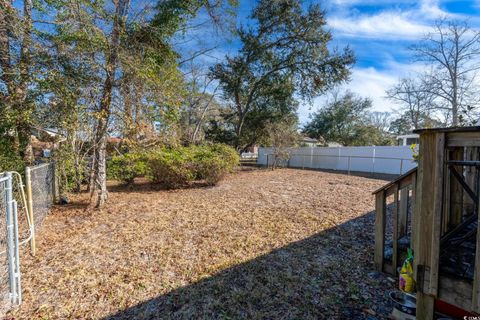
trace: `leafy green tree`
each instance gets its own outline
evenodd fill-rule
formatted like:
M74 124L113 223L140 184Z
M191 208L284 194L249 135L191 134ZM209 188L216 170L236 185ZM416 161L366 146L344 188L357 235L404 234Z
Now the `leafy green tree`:
M11 1L2 0L0 7L0 160L11 159L13 163L31 162L30 129L35 126L52 126L57 128L67 137L60 150L63 163L79 168L81 160L88 152L92 159L91 190L96 196L95 204L99 207L105 203L108 194L106 188L106 139L109 134L122 134L127 140L137 142L145 136L145 128L151 126L151 121L160 117L164 127L174 127L178 117L178 110L184 98L185 81L179 67L180 54L175 51L171 40L185 29L185 25L201 11L207 14L216 25L223 24L227 17L233 16L233 9L238 3L234 0L165 0L145 3L126 0L106 1L41 1L23 0L13 5ZM1 168L13 168L10 162Z
M349 67L354 61L353 52L347 47L340 52L330 50L328 46L333 36L326 28L325 15L318 5L313 5L304 10L301 1L281 0L270 1L261 0L252 13L253 24L249 26L241 26L237 30L242 46L238 54L234 56L227 56L225 63L219 63L211 69L212 77L218 80L228 106L231 110L231 117L234 130L236 148L240 149L251 143L251 139L246 138L253 126L248 121L256 121L255 129L259 123L263 123L260 127L264 127L269 118L264 111L272 106L280 108L280 113L289 108L292 113L295 109L294 97L309 100L348 78L349 74Z
M80 93L71 102L72 111L76 106L86 104L86 109L93 120L91 123L93 135L91 143L92 167L90 178L90 189L96 199L95 204L99 208L107 201L106 176L107 137L110 133L121 132L128 141L137 141L144 138L152 120L161 114L164 126L174 119L181 102L184 84L182 75L178 68L177 60L178 56L169 41L182 26L201 9L205 8L210 16L218 16L229 2L204 0L178 1L159 1L156 5L146 4L138 6L127 0L108 2L66 2L56 5L55 15L52 19L55 26L55 33L49 37L62 47L51 54L56 58L59 53L68 56L72 65L85 63L88 67L87 77L94 80L80 87ZM62 98L62 92L57 95Z
M37 52L36 41L32 35L38 31L34 27L32 18L34 7L32 0L25 0L20 3L22 10L17 9L10 1L2 0L0 4L0 128L0 137L1 141L0 150L2 157L12 158L29 163L33 162L30 137L30 128L34 106L34 97L31 90L33 77L34 56Z
M402 115L394 120L390 123L389 131L393 133L393 134L400 135L409 133L412 131L412 127L409 121L408 117L406 117Z
M304 133L310 136L327 141L338 142L347 146L374 145L379 145L392 144L392 140L383 130L371 123L369 111L373 105L370 99L359 97L350 92L347 92L341 96L335 94L333 100L317 112L313 114L310 122L303 129Z
M420 113L415 116L415 121L412 121L412 116L411 112L407 111L402 114L396 119L391 122L390 125L389 131L395 134L407 134L412 132L413 130L421 128L427 128L440 127L445 126L445 124L431 117L424 113Z

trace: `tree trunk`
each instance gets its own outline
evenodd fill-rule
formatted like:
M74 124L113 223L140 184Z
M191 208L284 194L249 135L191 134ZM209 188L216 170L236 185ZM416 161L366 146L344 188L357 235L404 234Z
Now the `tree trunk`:
M81 190L81 185L82 179L81 174L81 170L80 166L81 164L79 159L81 150L77 150L76 143L76 137L72 139L71 147L73 152L74 158L74 162L75 188L75 192L80 192Z
M238 123L235 129L236 137L237 141L236 142L236 147L237 149L240 148L240 139L242 132L243 126L245 121L245 117L244 113L240 112L239 111L238 119Z
M97 129L96 127L95 142L96 146L94 156L96 159L94 170L95 177L94 182L95 189L90 192L97 191L97 198L95 208L102 208L108 197L106 185L106 158L107 136L108 123L110 116L110 109L115 78L117 67L118 54L120 43L120 32L123 25L129 2L128 0L119 0L116 4L116 11L111 35L110 48L106 63L106 76L103 88L102 97L99 107Z
M455 78L452 79L453 98L451 103L452 105L452 126L458 126L459 122L458 111L458 93L457 80L455 75Z
M92 152L90 167L89 182L87 189L87 190L90 194L90 200L93 196L93 194L95 190L95 186L96 172L95 174L96 168L96 159L97 155L96 150L96 145L94 144Z
M194 131L192 135L191 142L191 143L195 143L197 136L198 133L202 124L207 111L211 102L213 101L214 96L213 93L211 97L204 107L201 114L197 122L196 122ZM217 89L215 89L214 93L215 93Z
M103 207L106 202L108 197L106 173L106 150L107 142L106 135L103 135L99 142L97 150L97 169L96 174L97 198L96 207L99 208Z
M20 145L20 154L28 165L34 162L33 153L31 142L31 117L32 105L27 101L29 80L30 78L30 65L31 63L30 52L32 44L32 37L31 39L33 25L32 20L32 0L24 0L23 35L20 52L19 70L20 74L20 82L16 87L14 100L15 114L17 118L17 123L18 137Z
M11 13L12 8L11 1L4 0L0 0L0 67L2 70L2 75L1 77L6 86L7 91L6 96L8 96L12 91L11 77L12 77L11 65L10 56L10 49L9 32L13 29L11 24L13 20ZM4 95L4 99L6 98Z

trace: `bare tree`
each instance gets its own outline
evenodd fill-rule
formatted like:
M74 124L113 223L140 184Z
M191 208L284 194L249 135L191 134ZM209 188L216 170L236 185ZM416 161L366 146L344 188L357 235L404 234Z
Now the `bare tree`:
M273 148L273 159L272 170L276 168L280 163L289 160L289 148L293 147L299 142L300 136L297 130L296 123L296 119L292 118L276 122L271 122L267 124L266 129L268 133L267 141L269 145Z
M185 121L187 137L189 143L193 143L198 142L200 130L204 122L210 108L216 103L215 99L218 91L218 86L208 74L208 70L204 70L192 61L189 65L187 77L189 78L188 91L185 101Z
M454 127L462 123L461 113L467 111L471 110L474 105L472 97L475 87L475 79L480 68L480 32L470 28L466 21L448 21L443 19L436 22L432 31L425 36L420 43L412 47L417 61L422 61L431 64L433 71L424 77L423 91L432 94L437 98L446 102L448 106L448 111L451 112L451 123Z
M432 88L430 88L428 82L423 79L418 80L413 78L403 78L393 87L386 92L389 99L401 105L400 112L404 114L413 129L417 129L423 126L423 119L432 117L433 113L440 109L446 111L450 110L449 106L445 107L436 102L437 97L435 93L432 92Z
M378 129L383 132L388 132L392 118L392 114L389 112L380 112L376 111L370 113L368 119L369 123Z

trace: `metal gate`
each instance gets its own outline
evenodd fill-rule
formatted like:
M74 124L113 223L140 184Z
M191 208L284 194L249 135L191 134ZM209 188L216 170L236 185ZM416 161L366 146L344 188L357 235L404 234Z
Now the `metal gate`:
M17 204L13 196L13 181L11 172L0 173L0 315L9 310L12 305L21 304L20 264L19 257L19 248Z

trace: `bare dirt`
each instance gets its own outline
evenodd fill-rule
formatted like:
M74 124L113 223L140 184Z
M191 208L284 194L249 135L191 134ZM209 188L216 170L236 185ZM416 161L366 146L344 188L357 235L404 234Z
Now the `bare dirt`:
M242 171L229 176L217 186L164 191L142 182L130 188L112 184L108 205L102 210L88 209L88 194L75 195L71 204L55 207L38 232L36 257L30 256L26 247L22 253L23 304L8 315L16 319L377 319L387 318L390 310L386 293L394 287L384 276L373 271L374 224L374 199L370 192L383 185L385 181L324 172L281 169L275 171L263 170Z

